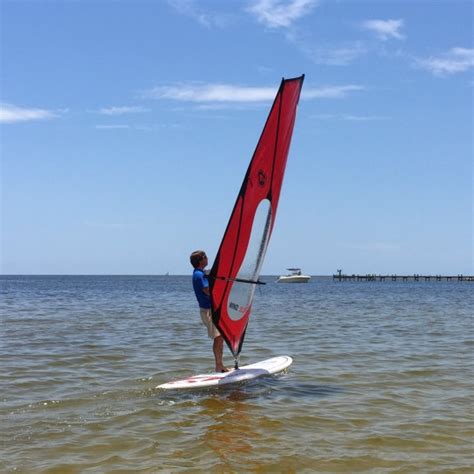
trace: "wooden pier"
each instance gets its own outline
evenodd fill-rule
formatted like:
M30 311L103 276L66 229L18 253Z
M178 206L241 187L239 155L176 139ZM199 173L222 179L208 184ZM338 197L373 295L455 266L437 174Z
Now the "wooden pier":
M458 275L454 276L450 275L424 275L420 274L406 275L389 274L391 275L373 274L356 274L348 275L342 273L342 270L338 270L337 274L333 274L333 280L340 281L417 281L461 281L474 282L474 276Z

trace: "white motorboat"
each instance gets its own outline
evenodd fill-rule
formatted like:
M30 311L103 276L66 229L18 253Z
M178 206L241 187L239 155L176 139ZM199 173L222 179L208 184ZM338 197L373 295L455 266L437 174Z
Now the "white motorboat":
M288 268L287 270L291 272L290 274L284 276L280 276L277 280L277 282L284 283L306 283L310 280L311 276L307 275L303 275L300 268Z

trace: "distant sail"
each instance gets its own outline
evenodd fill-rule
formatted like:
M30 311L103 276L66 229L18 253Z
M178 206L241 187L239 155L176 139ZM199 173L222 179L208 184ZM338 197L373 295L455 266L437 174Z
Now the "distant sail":
M291 79L283 79L271 109L243 182L209 277L213 320L226 342L233 355L237 358L241 350L251 310L253 297L274 223L296 115L296 111L304 78L303 76Z

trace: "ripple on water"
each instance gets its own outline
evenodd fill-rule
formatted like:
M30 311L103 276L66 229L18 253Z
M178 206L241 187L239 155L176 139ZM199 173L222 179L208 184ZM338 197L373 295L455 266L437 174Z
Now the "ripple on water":
M293 289L270 282L257 294L240 364L285 354L295 359L287 373L236 386L190 392L169 393L154 389L160 383L213 369L211 346L201 327L187 277L2 277L0 312L3 334L0 346L0 420L0 472L94 473L99 472L358 472L389 473L440 472L472 472L474 365L472 361L472 286L454 283L339 284L319 279Z

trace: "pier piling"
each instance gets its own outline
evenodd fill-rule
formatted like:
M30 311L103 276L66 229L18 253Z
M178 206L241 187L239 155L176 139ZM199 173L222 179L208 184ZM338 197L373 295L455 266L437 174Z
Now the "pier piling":
M337 270L337 274L333 274L333 280L341 282L344 281L361 281L372 282L376 281L385 282L386 280L397 281L399 280L404 281L415 281L417 282L421 280L428 281L434 280L439 282L444 280L449 281L474 282L474 275L470 275L466 276L459 273L457 276L440 274L432 275L423 275L419 274L407 275L400 275L394 274L388 275L378 274L350 274L352 275L343 274L341 270Z

